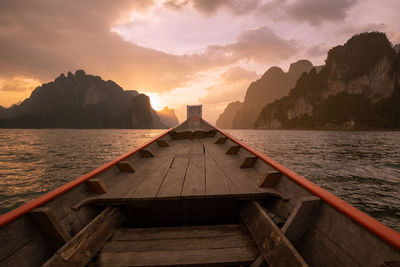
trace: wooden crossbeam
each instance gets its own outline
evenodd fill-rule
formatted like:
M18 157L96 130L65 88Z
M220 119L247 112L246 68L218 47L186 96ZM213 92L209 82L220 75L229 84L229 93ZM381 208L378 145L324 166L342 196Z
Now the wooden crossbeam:
M98 179L90 179L85 182L87 187L88 187L89 191L93 194L103 194L108 192L108 189L104 183L104 182Z
M77 234L62 247L43 265L47 267L52 266L62 267L65 266L85 266L98 251L102 248L105 243L117 229L121 223L126 219L118 208L108 207L93 220Z
M151 158L149 157L154 157L154 155L150 150L146 149L143 149L139 150L139 152L142 157Z
M285 223L282 227L281 230L292 243L295 244L299 241L301 237L307 229L310 223L313 219L318 211L321 202L318 197L310 196L312 197L304 197L299 200L288 218Z
M257 159L257 157L253 156L249 157L246 157L243 161L240 167L241 168L249 168L253 167L253 166L255 163Z
M263 177L259 183L259 187L274 187L278 182L281 176L281 172L277 171L268 171L270 172L266 172Z
M240 209L240 215L243 221L248 228L254 239L254 240L263 256L270 266L308 266L308 265L290 242L278 227L266 213L257 201L251 201L244 203Z
M237 154L239 151L241 147L242 146L236 145L235 146L231 146L226 152L226 154Z
M268 267L267 263L266 263L264 258L262 254L260 255L259 255L255 261L249 266L251 267Z
M214 143L217 144L224 144L228 138L225 136L223 137L218 138L216 142Z
M117 164L117 165L120 171L123 172L134 172L134 170L130 162L126 161L122 161L118 163Z
M62 227L49 207L43 207L32 210L29 214L30 218L32 222L52 249L55 251L61 247L67 242L71 239L70 234Z
M169 147L170 146L167 141L163 140L164 139L160 139L156 141L157 143L160 147Z

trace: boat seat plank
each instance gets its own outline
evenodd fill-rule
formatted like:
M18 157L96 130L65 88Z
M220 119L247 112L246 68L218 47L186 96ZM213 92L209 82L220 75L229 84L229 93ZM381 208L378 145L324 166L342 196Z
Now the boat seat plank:
M255 260L259 253L255 243L247 229L238 225L213 225L209 226L190 226L176 227L144 228L134 229L136 228L119 229L112 238L103 248L99 254L99 260L95 263L101 266L166 266L189 265L224 264L249 264Z
M115 232L115 233L111 239L115 241L122 240L148 240L171 239L185 238L208 237L220 237L233 235L237 235L238 233L243 231L243 227L234 223L229 225L217 225L195 226L171 227L142 228L122 228Z
M120 253L112 252L106 252L99 255L99 266L164 266L207 265L216 265L220 264L229 265L238 265L251 263L257 255L258 252L252 247L239 247L237 248L207 249L203 249L179 251L161 251L139 252L124 252Z

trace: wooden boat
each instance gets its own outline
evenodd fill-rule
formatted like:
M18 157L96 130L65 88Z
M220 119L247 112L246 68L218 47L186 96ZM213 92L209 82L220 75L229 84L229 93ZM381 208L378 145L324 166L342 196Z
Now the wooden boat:
M127 154L0 217L0 266L187 266L343 266L400 266L400 234L365 214L359 210L271 159L203 120L198 108L189 107L189 117L187 121Z

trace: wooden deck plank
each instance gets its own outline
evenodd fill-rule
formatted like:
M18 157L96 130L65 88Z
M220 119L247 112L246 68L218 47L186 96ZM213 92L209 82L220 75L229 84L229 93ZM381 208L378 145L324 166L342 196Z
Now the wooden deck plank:
M177 154L174 159L173 163L166 176L163 182L157 195L157 198L166 197L170 198L171 197L179 197L181 193L183 184L185 177L189 161L189 154ZM177 152L186 151L187 147L183 147Z
M206 195L222 195L229 194L230 192L228 182L224 172L222 170L217 164L208 151L206 151L205 154L205 160L206 166L205 170L206 174Z
M161 251L172 251L202 249L234 248L237 247L256 247L254 241L250 235L245 235L238 231L236 235L217 237L205 237L187 238L169 239L147 240L139 240L112 241L107 243L102 249L101 253L108 252L128 252Z
M109 252L100 254L99 259L99 265L102 266L172 266L183 265L206 264L248 264L255 260L259 251L253 247L240 247L238 248L206 249L175 251L162 251L140 252L125 252L121 253Z
M240 164L241 160L239 155L225 155L224 147L218 146L207 140L202 142L207 152L208 150L212 156L227 176L228 180L239 190L239 194L251 195L254 194L264 194L284 198L282 195L273 188L260 188L257 183L259 178L257 171L252 168L240 168ZM230 185L231 194L237 194L236 192L232 192L231 186Z
M181 196L186 196L205 195L206 190L205 185L206 182L205 177L205 169L204 154L191 154L191 155L183 186Z
M193 226L175 227L169 227L147 228L121 228L113 235L112 240L118 241L119 240L148 240L171 239L185 238L208 237L223 237L225 236L236 235L244 230L238 225L232 225Z
M226 155L223 151L220 146L214 144L209 142L204 142L205 149L210 153L217 163L227 176L228 179L239 189L241 193L259 193L261 192L257 184L244 173L242 169L240 169L240 163L234 159L235 155Z

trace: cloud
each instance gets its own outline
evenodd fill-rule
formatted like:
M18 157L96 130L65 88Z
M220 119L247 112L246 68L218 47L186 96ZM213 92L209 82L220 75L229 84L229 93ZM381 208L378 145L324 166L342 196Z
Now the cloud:
M31 90L41 84L40 81L34 79L18 77L11 80L5 80L1 83L0 84L0 91L15 92L23 92L29 90Z
M232 59L215 57L219 55L205 55L197 54L177 56L153 49L140 46L123 40L119 34L110 30L115 23L126 20L133 11L144 12L153 5L151 1L65 1L61 2L47 1L22 0L20 1L9 1L3 4L0 10L0 72L2 77L31 77L46 81L51 80L62 72L83 68L88 72L97 74L107 79L113 79L127 89L137 89L145 91L167 91L180 86L193 79L199 72L219 66Z
M230 68L220 75L221 79L225 82L240 82L244 81L246 82L254 80L258 77L257 73L254 71L249 71L237 66Z
M324 43L320 43L310 46L306 51L306 56L311 57L315 57L326 56L329 49L329 47Z
M231 43L224 46L208 46L208 53L223 54L229 58L252 60L255 62L267 63L265 62L274 63L279 62L282 60L287 59L295 55L299 50L299 46L296 40L288 40L276 35L269 27L260 27L262 28L253 29L245 32L238 36L236 43Z
M225 70L218 78L215 82L215 84L207 88L206 87L207 94L204 96L199 98L199 102L207 107L208 113L208 119L213 123L215 122L218 116L230 102L242 100L250 83L259 78L259 75L253 71L249 71L237 66L235 66Z
M329 21L342 21L347 17L349 9L356 5L358 0L334 0L336 1L328 0L296 0L291 2L285 1L273 0L261 5L260 6L257 12L260 15L277 19L289 20L305 22L313 26L317 26Z

